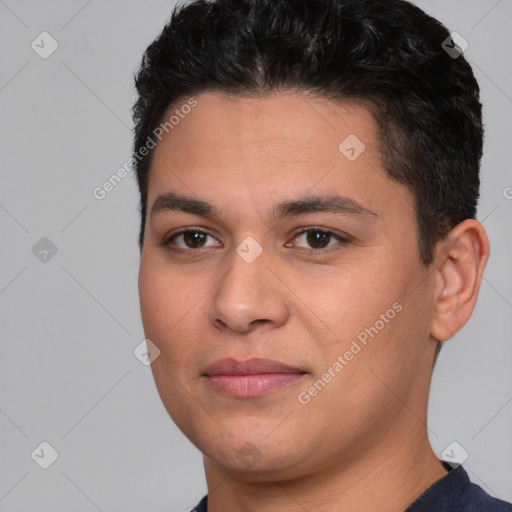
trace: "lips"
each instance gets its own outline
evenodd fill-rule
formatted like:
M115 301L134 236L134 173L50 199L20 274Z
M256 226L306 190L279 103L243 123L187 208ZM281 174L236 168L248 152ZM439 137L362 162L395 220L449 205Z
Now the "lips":
M222 359L207 367L203 373L212 389L218 393L223 395L242 398L258 397L284 387L302 378L307 373L299 369L274 360L256 358L243 361L239 361L232 359Z
M217 375L253 375L271 373L297 373L301 374L306 373L299 369L274 360L254 358L244 361L239 361L232 359L223 359L216 362L207 367L203 374L208 376Z

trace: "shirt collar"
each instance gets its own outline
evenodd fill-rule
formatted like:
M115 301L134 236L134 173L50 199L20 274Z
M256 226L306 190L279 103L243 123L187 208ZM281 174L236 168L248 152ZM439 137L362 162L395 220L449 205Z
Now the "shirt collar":
M449 472L430 487L412 504L406 510L406 512L425 512L435 510L438 512L450 512L456 510L460 504L462 496L470 483L470 481L467 473L461 465L453 469L447 462L442 461L443 465Z

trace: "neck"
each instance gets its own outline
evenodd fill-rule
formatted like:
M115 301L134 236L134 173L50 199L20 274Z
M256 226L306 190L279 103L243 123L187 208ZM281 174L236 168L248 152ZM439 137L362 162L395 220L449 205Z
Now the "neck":
M242 478L233 471L220 466L208 457L204 458L205 473L209 492L208 505L209 512L225 512L231 510L242 510L246 512L269 512L278 510L284 512L302 510L353 512L363 510L370 512L402 512L432 485L446 474L446 470L433 451L429 443L425 425L415 417L409 415L407 428L394 430L401 435L388 436L361 459L347 465L344 461L311 473L289 479L269 470L252 479Z

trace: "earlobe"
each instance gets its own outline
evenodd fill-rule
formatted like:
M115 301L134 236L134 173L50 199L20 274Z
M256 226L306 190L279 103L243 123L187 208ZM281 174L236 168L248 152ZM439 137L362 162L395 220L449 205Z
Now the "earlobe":
M453 336L469 319L476 303L484 269L488 259L490 250L487 236L484 228L480 222L474 219L467 219L456 226L438 245L436 257L436 263L437 281L434 313L430 333L433 338L441 341L445 341Z

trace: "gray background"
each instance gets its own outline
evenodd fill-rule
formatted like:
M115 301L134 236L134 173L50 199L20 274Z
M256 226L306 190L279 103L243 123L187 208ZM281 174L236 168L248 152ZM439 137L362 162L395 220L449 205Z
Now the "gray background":
M130 109L135 99L132 76L144 50L168 20L174 1L153 0L145 2L0 0L0 154L1 160L0 221L3 261L0 271L1 342L0 377L0 511L179 511L195 504L206 491L201 456L172 423L160 401L149 369L135 358L132 351L144 338L139 315L137 290L138 252L136 241L138 225L138 197L134 178L131 174L100 202L91 193L129 159L132 140ZM511 0L430 0L416 3L468 40L467 56L481 85L486 125L482 194L479 215L489 234L493 249L476 310L470 322L444 347L436 369L431 397L429 425L431 441L438 455L455 440L470 454L465 464L471 478L491 494L512 501L512 342L512 227L511 172L512 76L510 64L512 4ZM51 56L43 60L30 46L43 30L49 32L60 46ZM45 440L57 450L59 457L47 470L39 467L30 454ZM45 236L58 248L42 262L31 249Z

